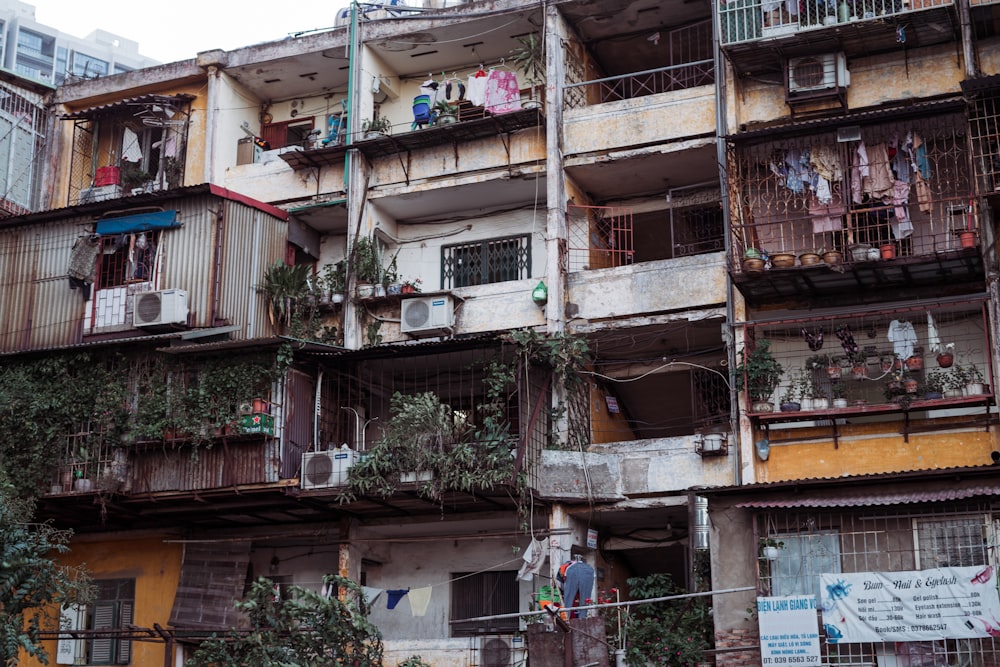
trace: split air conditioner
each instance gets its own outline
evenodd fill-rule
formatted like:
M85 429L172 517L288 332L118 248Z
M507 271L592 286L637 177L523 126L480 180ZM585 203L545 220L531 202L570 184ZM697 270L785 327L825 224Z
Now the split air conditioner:
M356 460L356 452L344 446L339 449L315 452L306 452L303 456L300 484L302 489L317 489L344 486L348 483L348 472Z
M401 300L401 332L417 336L434 336L450 333L454 323L454 314L453 301L451 295L440 295L409 298Z
M188 317L188 295L186 291L175 289L137 293L134 298L134 305L133 322L135 327L151 327L167 325L186 325Z
M792 58L788 59L788 75L787 79L788 91L789 95L814 93L848 87L850 81L850 76L846 64L846 59L843 53L838 52Z

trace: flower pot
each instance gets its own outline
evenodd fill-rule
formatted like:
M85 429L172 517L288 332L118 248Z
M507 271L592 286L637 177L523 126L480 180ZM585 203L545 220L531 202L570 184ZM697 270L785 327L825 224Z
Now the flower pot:
M923 361L923 357L919 356L911 356L906 359L905 362L907 369L915 371L918 370L922 370L924 365Z
M966 385L965 394L969 396L981 395L985 393L985 388L984 383L977 382L973 382Z
M393 283L386 286L385 291L386 295L394 296L402 294L402 288L403 286L399 283Z
M338 292L331 294L331 303L335 305L343 303L344 297L343 293Z
M50 486L49 494L54 495L63 494L63 486L60 484L55 484Z
M374 293L375 286L370 284L358 284L356 287L356 294L358 298L371 298Z
M254 398L251 402L252 413L257 414L269 414L269 406L268 402L264 399L260 398Z
M936 358L939 367L944 368L948 368L952 366L954 361L954 357L953 353L947 352L938 354Z
M763 271L765 263L763 259L749 257L744 259L742 265L743 271L749 274L755 274Z
M799 255L799 261L802 266L814 265L820 263L822 259L819 254L813 253L804 253Z
M904 391L909 394L914 394L917 392L918 384L919 384L917 380L912 378L904 381L903 386Z
M800 400L801 405L801 409L805 411L809 411L813 409L814 405L813 398L805 397Z
M542 102L538 100L532 99L526 99L521 101L521 108L526 110L537 109L542 109Z
M381 284L377 284L373 286L373 292L372 296L380 298L386 296L386 287Z
M435 125L444 125L457 123L458 119L457 115L453 114L443 113L445 114L439 114L436 118Z
M827 376L831 379L836 379L840 378L841 374L841 368L836 365L832 365L825 368Z
M787 401L780 404L779 408L781 412L793 412L801 410L801 405L799 402L791 401Z
M837 409L847 408L848 402L846 398L834 398L833 401L833 407Z
M871 248L870 244L862 243L852 245L849 249L851 256L854 261L868 261L869 257L869 251Z
M937 400L943 398L943 393L934 391L929 391L924 394L924 400Z
M401 294L411 294L417 292L416 285L405 284L401 286Z
M74 480L73 487L74 491L84 493L92 491L93 485L92 480L88 478L79 478Z
M772 268L789 268L795 266L795 255L790 253L776 253L770 257Z
M762 400L754 400L751 405L751 409L753 413L768 413L773 412L774 406L771 402Z
M772 561L777 559L779 555L779 548L775 546L766 546L762 548L762 555L768 560Z
M963 395L963 389L949 389L944 392L944 398L957 398Z
M888 259L895 258L896 252L895 244L891 243L881 244L880 248L881 258L884 259Z
M812 409L815 410L824 410L829 408L830 404L828 398L824 397L814 397Z
M851 374L853 379L860 381L867 378L867 367L861 363L856 365L852 366Z
M976 248L976 234L974 231L965 230L957 232L960 243L960 247L964 249L967 248Z
M840 251L826 251L822 256L823 261L827 264L831 266L835 266L841 264L843 256Z

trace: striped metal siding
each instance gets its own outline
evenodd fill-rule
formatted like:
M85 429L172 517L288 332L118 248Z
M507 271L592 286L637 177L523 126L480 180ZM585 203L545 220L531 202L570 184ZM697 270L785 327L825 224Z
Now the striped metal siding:
M264 441L260 439L241 442L215 442L211 448L201 446L194 450L190 447L153 446L146 448L134 448L129 451L130 460L126 491L132 494L172 491L191 491L260 483L267 481L266 468L269 464Z
M57 223L4 229L0 230L0 314L2 325L0 332L0 351L9 352L63 345L79 342L85 303L80 290L70 290L66 274L73 242L92 225L92 218L75 217Z

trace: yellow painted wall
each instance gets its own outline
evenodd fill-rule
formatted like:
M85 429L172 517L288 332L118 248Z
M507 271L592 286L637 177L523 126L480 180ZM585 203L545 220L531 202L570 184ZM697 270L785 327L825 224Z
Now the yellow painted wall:
M627 423L624 414L609 412L606 398L609 394L596 384L592 384L590 390L592 443L597 444L630 440L635 439L635 435Z
M758 483L803 479L832 478L840 476L989 465L991 452L997 447L995 433L982 430L941 431L909 435L908 442L899 433L903 422L893 422L889 424L839 425L841 436L836 447L833 439L771 445L768 461L763 462L755 456L755 478ZM772 430L769 436L772 442L780 439L831 434L828 426L789 431ZM758 432L756 438L764 437Z
M85 564L93 579L132 578L136 580L134 622L137 627L151 628L155 622L166 628L179 581L183 550L182 544L164 542L165 536L151 536L138 539L123 539L99 541L77 538L71 544L71 551L60 559L68 564ZM131 667L161 667L164 663L164 644L159 642L143 642L133 641ZM54 664L56 641L45 642L50 656L50 664ZM42 663L22 656L24 667L36 667Z

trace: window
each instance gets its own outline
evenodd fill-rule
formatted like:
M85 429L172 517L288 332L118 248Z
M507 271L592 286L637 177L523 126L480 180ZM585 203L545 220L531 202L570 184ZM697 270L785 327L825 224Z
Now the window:
M987 561L985 531L983 518L978 516L967 516L942 519L920 519L915 521L918 546L918 569L985 565Z
M496 571L477 573L452 573L450 613L452 621L485 616L509 614L518 612L519 590L516 571ZM482 634L508 633L518 630L518 618L514 617L462 623L452 623L452 635L457 636L472 636Z
M159 232L140 232L133 234L125 234L102 238L103 252L99 258L97 289L124 285L133 282L152 280L157 245L159 240Z
M109 63L103 60L81 53L75 53L73 61L74 65L72 73L83 78L92 78L107 75L109 70Z
M87 607L87 628L93 630L125 628L133 622L133 613L135 593L135 579L130 579L95 580L96 592L95 602ZM129 664L131 656L131 641L126 639L96 638L87 641L87 664L98 665L112 665Z
M817 530L810 533L776 534L773 539L783 544L783 548L778 549L778 557L769 562L771 578L771 595L780 596L815 594L818 600L822 598L820 587L820 575L824 573L841 573L839 539L837 530Z
M262 128L261 133L262 138L268 143L271 149L276 149L288 146L300 146L308 149L308 137L314 127L314 119L310 117L305 119L265 124Z
M530 276L530 236L526 234L517 236L493 239L477 242L442 246L443 288L471 286L522 279Z

